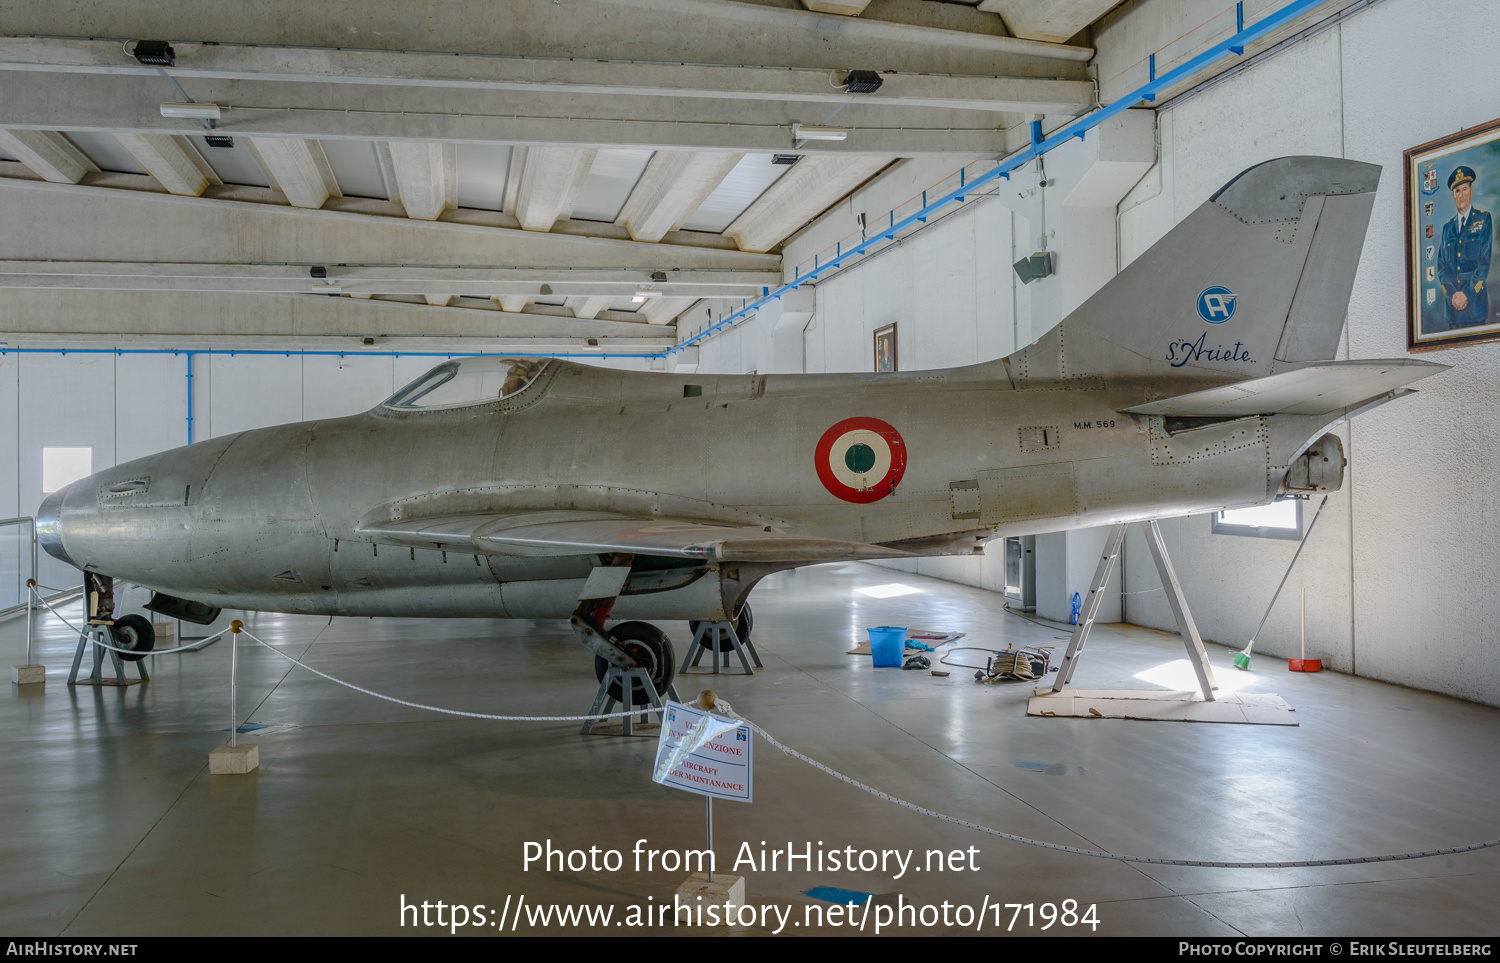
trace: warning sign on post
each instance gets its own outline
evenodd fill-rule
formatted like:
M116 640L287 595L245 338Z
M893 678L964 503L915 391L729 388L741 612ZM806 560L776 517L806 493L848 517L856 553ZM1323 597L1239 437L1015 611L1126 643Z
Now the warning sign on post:
M653 777L654 782L713 797L748 802L752 801L752 734L749 726L742 721L723 717L667 700L665 722L661 729Z

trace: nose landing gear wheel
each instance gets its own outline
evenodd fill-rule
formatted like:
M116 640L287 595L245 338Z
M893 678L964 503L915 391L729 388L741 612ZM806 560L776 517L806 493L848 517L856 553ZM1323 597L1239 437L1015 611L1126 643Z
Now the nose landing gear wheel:
M132 651L115 653L124 661L135 662L142 660L154 647L154 630L150 621L139 615L132 614L117 619L110 633L112 645L119 649L127 649Z
M676 673L675 654L668 638L659 628L647 622L629 621L613 627L608 631L615 644L633 658L639 667L645 669L659 697L665 699ZM607 694L626 710L650 704L644 688L638 681L632 681L629 699L623 697L623 686L617 681L610 685ZM596 679L603 682L610 664L601 657L595 656Z
M705 634L698 643L702 648L726 652L732 650L733 645L726 631L721 629ZM753 628L753 618L750 606L745 604L735 621L735 632L742 643L748 642ZM690 630L696 637L701 621L689 621Z

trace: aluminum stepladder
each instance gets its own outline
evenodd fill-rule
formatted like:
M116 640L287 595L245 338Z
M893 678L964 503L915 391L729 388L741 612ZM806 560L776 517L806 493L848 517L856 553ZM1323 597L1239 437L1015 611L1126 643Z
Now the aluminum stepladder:
M1157 521L1150 520L1141 523L1172 612L1205 701L1215 701L1214 691L1217 687L1204 645L1189 611L1184 595L1168 555ZM1101 603L1103 590L1118 560L1127 527L1124 522L1112 526L1092 582L1055 682L1050 691L1056 693L1069 683L1086 643Z

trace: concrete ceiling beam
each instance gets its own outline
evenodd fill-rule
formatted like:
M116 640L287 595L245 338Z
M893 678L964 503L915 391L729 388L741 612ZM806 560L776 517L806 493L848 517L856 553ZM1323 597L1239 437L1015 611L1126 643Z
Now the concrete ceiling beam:
M115 139L170 193L188 196L199 196L211 184L222 183L185 137L161 134L117 133Z
M215 81L195 84L194 96L220 104L219 131L233 136L424 143L525 144L562 149L617 147L703 151L767 152L791 150L793 124L815 124L830 111L826 105L776 98L754 101L647 96L620 99L567 92L522 92L502 97L483 91ZM1065 88L1048 87L1052 94L1005 105L1006 110L922 107L898 103L881 93L849 96L830 86L827 72L818 72L818 81L843 104L838 123L850 131L845 141L810 144L808 152L901 155L998 152L1004 145L1000 128L1023 126L1032 114L1074 115L1092 103L1091 83L1025 80L1029 84L1064 83ZM160 78L117 78L77 74L38 74L0 70L0 129L201 135L203 127L188 119L162 117L156 107Z
M555 222L570 215L598 151L561 148L532 147L527 149L517 193L515 214L524 230L542 232L550 231Z
M871 0L802 0L803 6L809 11L826 14L852 17L861 15L869 4Z
M60 133L49 131L19 130L0 130L0 147L36 174L49 182L77 184L87 173L100 171L98 167Z
M360 337L373 334L395 338L546 338L563 345L581 347L588 338L629 341L635 350L664 350L675 340L670 329L651 326L624 312L607 312L597 320L577 319L559 309L506 314L484 303L462 301L440 312L426 311L408 301L301 295L212 292L101 291L0 288L0 314L7 318L7 336L13 345L25 335L74 338L101 337L113 344L128 336L263 338L276 345L358 345ZM492 343L477 350L496 350Z
M342 196L322 148L318 141L287 138L263 138L246 138L254 150L255 157L275 189L281 191L293 206L310 209L320 208L331 197Z
M1018 38L1062 44L1119 4L1119 0L980 0L978 7L980 11L998 14L1012 34Z
M308 265L30 260L0 260L0 288L20 287L109 290L230 291L257 293L336 293L420 296L437 305L454 296L519 299L524 303L537 297L544 283L560 297L602 298L606 303L631 295L650 280L649 272L618 270L557 270L484 267L442 268L326 265L327 278L311 278ZM764 287L781 283L779 271L715 272L673 271L671 282L655 285L664 297L752 297Z
M651 158L616 219L615 223L626 227L634 240L658 241L668 233L679 228L713 192L742 158L741 153L657 151Z
M565 297L564 306L573 311L575 317L588 320L596 318L600 313L608 308L615 298L608 296Z
M768 251L889 164L893 157L842 157L806 155L773 184L725 230L725 234L734 238L743 251Z
M534 299L525 295L504 295L491 297L505 312L520 313Z
M446 211L457 208L456 161L456 144L445 144L395 141L386 145L396 181L399 198L409 217L419 220L435 220Z
M641 315L650 323L656 325L664 325L670 323L700 300L695 298L660 297L649 300L639 308L637 313Z
M916 72L1056 76L1056 65L1088 63L1092 50L1007 37L999 19L969 10L946 11L953 16L932 18L933 4L884 0L871 15L854 19L761 4L715 0L577 0L563 7L541 12L531 0L462 0L424 9L423 17L402 16L388 4L369 3L343 17L326 17L303 0L266 0L228 12L188 0L115 0L107 5L61 0L49 4L29 3L7 11L6 33L22 42L0 62L20 66L67 66L73 69L109 69L135 64L118 41L55 39L77 37L84 22L93 37L162 37L173 39L179 72L219 69L237 74L246 62L261 70L260 50L277 70L343 71L348 61L318 64L326 49L384 55L411 67L386 69L379 76L486 78L487 63L507 60L521 77L539 61L630 62L624 51L648 52L638 60L666 64L749 64L785 67L849 67ZM913 21L925 14L931 26L899 22L903 14ZM439 69L419 61L447 58Z
M448 221L429 222L328 209L310 210L275 204L206 197L191 198L156 192L54 183L28 178L0 178L0 259L147 263L309 265L405 265L417 268L472 265L535 284L591 279L579 271L601 272L594 279L612 277L627 285L647 284L654 272L665 272L678 284L765 284L764 277L780 274L779 256L746 253L715 245L651 243L562 232L544 234L506 227ZM141 231L141 223L172 222L172 231ZM492 291L483 294L537 294L536 290Z
M355 98L363 107L402 88L423 88L450 96L462 91L565 92L597 99L624 96L840 103L849 96L829 81L830 69L848 69L848 63L761 67L689 63L565 60L536 61L502 57L464 58L435 54L178 44L178 66L171 72L182 82L195 81L195 96L210 101L236 89L217 81L260 82L259 90L270 91L270 85L341 84L341 99ZM1011 111L1046 108L1063 111L1091 94L1083 60L1050 63L1040 72L1010 74L993 67L977 74L886 69L881 89L864 97L873 102L919 107ZM0 71L141 78L160 83L154 69L139 66L112 42L0 38ZM236 93L230 104L254 104L245 93ZM856 62L863 69L881 71L880 63ZM384 90L353 91L360 86Z

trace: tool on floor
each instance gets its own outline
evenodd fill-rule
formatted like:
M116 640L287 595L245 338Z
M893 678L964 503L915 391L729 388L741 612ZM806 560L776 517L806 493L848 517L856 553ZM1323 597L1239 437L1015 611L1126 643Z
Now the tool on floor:
M1286 571L1271 600L1260 623L1245 649L1233 656L1233 663L1236 668L1243 670L1249 670L1251 654L1256 640L1263 628L1303 549L1328 499L1325 495L1319 505L1290 562Z

